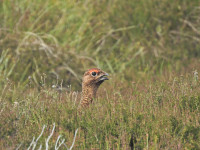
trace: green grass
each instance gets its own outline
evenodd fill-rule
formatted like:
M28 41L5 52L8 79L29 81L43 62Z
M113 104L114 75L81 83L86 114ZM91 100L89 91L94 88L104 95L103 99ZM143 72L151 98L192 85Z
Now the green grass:
M48 145L53 149L59 135L63 136L66 145L70 146L73 140L75 131L78 128L74 149L129 149L129 144L132 136L132 143L136 149L200 149L200 106L200 85L198 77L200 58L200 37L199 0L150 0L104 0L98 1L90 0L80 1L64 0L40 0L36 1L32 0L0 0L0 123L0 148L5 149L15 149L21 144L20 149L28 148L33 138L38 137L42 130L43 125L47 125L43 135L38 142L37 150L40 144L44 144L52 129L54 122L56 126L55 131ZM110 80L103 84L99 92L99 96L90 107L81 115L77 114L77 108L80 101L81 78L85 70L93 67L100 67L111 75ZM63 86L62 93L51 87ZM61 149L66 148L62 145Z
M173 1L165 0L161 2L158 0L132 0L120 1L122 0L109 1L105 0L99 1L87 0L89 1L54 0L44 1L40 0L36 2L33 0L18 0L14 1L2 1L0 5L0 48L0 52L7 51L10 58L10 63L14 64L13 73L8 76L15 81L25 82L29 76L33 77L35 83L39 85L40 76L44 73L51 77L50 82L56 82L57 78L64 79L64 83L73 83L74 87L79 87L82 72L91 67L97 66L106 70L111 73L124 73L127 80L134 78L124 72L128 69L133 73L140 76L137 71L145 72L150 69L152 74L159 73L165 68L178 71L183 67L187 67L195 59L199 60L200 55L199 36L199 15L200 11L199 6L199 0L179 0Z

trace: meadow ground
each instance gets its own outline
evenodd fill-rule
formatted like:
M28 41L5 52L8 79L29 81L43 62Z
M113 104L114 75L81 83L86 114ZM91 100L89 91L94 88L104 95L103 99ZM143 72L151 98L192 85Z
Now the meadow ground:
M2 89L1 94L1 99L0 144L2 149L10 147L17 148L20 144L20 149L28 148L34 136L38 137L42 130L43 125L46 125L44 133L38 142L36 148L41 144L45 147L45 140L50 135L54 122L56 127L53 135L49 142L49 147L53 148L59 135L62 135L61 139L65 139L65 145L70 146L73 140L75 130L78 129L75 141L74 149L130 149L129 145L131 140L135 149L200 149L200 135L200 84L198 80L197 74L191 72L183 75L177 75L169 74L158 77L151 78L151 77L129 82L112 78L100 88L99 95L92 105L81 114L77 114L77 109L80 99L80 93L72 91L58 91L46 86L45 82L41 88L34 88L31 82L23 86L17 86L8 80L1 80ZM64 144L59 148L64 149Z
M60 140L65 139L64 144L59 149L65 149L71 145L76 131L77 131L73 149L130 149L130 145L136 149L200 149L200 85L198 76L200 60L200 0L120 0L103 0L99 1L89 0L45 0L0 0L0 149L7 149L24 149L29 147L33 137L37 138L43 130L43 125L47 125L37 144L31 143L38 149L41 143L45 148L45 140L50 134L55 123L54 133L47 145L53 150L58 137L62 135ZM97 66L111 75L110 80L105 82L100 88L98 97L90 107L81 115L77 114L77 107L80 101L81 77L86 70ZM62 90L56 87L61 86Z

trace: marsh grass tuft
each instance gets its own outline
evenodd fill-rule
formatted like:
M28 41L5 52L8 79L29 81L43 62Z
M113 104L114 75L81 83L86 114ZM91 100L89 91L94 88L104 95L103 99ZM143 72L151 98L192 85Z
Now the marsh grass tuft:
M2 1L0 7L0 48L0 52L2 56L6 54L10 64L5 67L10 78L15 81L25 82L30 75L36 84L39 84L40 76L44 73L51 77L47 83L56 82L57 79L62 80L67 84L73 83L74 87L79 87L81 80L82 72L92 67L99 67L111 73L123 73L126 80L133 80L132 73L139 77L144 73L155 74L162 74L164 69L171 70L180 71L181 68L199 60L200 53L199 52L199 25L199 1L181 0L170 2L166 0L161 2L159 0L151 1L141 0L140 2L130 0L122 1L118 0L114 1L78 1L62 0L38 1L37 4L32 0L30 1L25 0L21 1Z

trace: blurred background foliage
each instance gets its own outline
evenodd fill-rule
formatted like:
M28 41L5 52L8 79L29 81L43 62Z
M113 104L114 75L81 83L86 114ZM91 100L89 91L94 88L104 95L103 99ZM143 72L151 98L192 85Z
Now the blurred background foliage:
M73 87L80 87L81 79L83 72L87 69L93 67L99 67L114 75L119 76L128 81L132 81L133 77L141 76L146 73L151 74L162 74L163 70L178 71L182 68L186 67L194 62L199 62L200 54L200 1L198 0L136 0L101 0L97 1L89 0L50 0L46 1L40 0L36 1L32 0L0 0L0 51L1 55L0 62L0 71L3 76L17 82L26 83L31 77L35 84L40 84L40 78L44 75L48 77L47 83L55 84L59 80L63 80L65 85L73 83Z

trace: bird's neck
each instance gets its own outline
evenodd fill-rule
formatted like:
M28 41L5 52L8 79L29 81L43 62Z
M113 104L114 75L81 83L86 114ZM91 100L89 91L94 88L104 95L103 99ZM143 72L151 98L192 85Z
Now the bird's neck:
M83 83L82 88L82 92L81 105L84 106L88 106L91 102L92 104L93 99L96 97L96 93L98 89L99 86L93 85L95 86L89 85L84 85Z

